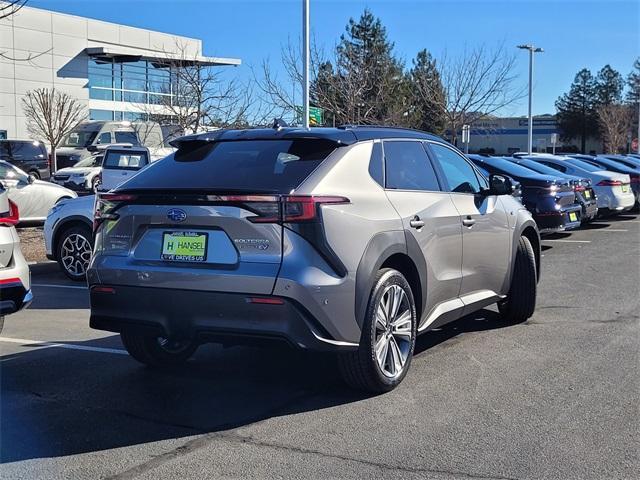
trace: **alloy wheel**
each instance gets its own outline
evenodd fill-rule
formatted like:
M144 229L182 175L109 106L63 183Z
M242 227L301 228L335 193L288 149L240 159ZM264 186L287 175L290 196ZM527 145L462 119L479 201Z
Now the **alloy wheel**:
M90 261L92 250L90 242L83 236L77 233L73 233L64 239L61 249L61 257L63 266L71 275L79 277L85 275Z
M404 289L398 285L389 285L381 295L375 314L375 338L374 351L379 368L384 375L390 378L396 378L402 373L407 362L411 349L413 337L411 305Z

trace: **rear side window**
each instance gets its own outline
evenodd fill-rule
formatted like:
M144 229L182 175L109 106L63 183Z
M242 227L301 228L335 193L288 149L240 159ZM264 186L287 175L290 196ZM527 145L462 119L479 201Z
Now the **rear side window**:
M8 156L9 154L9 142L4 141L0 141L0 155L4 156Z
M141 168L147 164L147 157L145 154L137 153L111 151L106 154L103 164L103 168L124 169L137 169Z
M413 141L384 141L384 149L386 188L391 189L411 190L436 191L440 190L436 174L423 146L421 142Z
M115 143L129 143L135 145L139 144L138 138L135 132L125 131L115 131Z
M539 163L542 163L544 165L554 169L554 170L562 172L566 172L567 170L567 168L563 166L553 163L551 163L542 161Z
M24 142L12 142L11 149L12 156L16 159L23 160L28 160L42 158L43 153L39 142Z
M123 185L121 189L154 189L231 191L257 193L278 193L287 194L296 188L336 149L335 142L317 139L297 139L295 140L258 140L211 142L193 142L167 157L152 164Z
M373 145L372 153L369 166L369 174L380 186L384 187L384 162L382 148L382 143L376 141Z
M449 186L449 191L457 193L470 193L472 194L479 193L481 188L478 178L474 169L468 161L451 149L438 144L430 144L431 149L440 165L443 173Z

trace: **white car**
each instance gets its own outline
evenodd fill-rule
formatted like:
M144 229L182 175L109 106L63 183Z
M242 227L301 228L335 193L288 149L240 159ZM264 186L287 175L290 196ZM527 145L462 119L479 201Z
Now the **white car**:
M629 210L634 206L636 199L631 187L629 175L604 170L572 157L545 155L534 155L527 157L560 171L565 174L583 176L591 179L594 190L596 194L598 210L601 214L616 213Z
M93 220L95 195L90 195L59 203L54 206L49 213L44 225L45 244L47 257L58 262L62 271L72 280L83 281L91 257L93 242ZM104 162L98 173L102 179L99 190L107 191L121 184L151 162L149 151L146 147L109 146L104 153Z
M8 198L17 205L20 212L20 224L41 224L45 219L51 207L60 201L77 197L76 193L66 188L44 181L38 180L8 162L0 161L0 182L7 191Z
M15 203L9 200L7 192L0 183L0 332L2 328L4 316L15 312L29 305L33 298L31 290L29 267L20 249L20 240L15 228L19 218L19 209Z
M55 183L77 192L94 192L100 187L100 175L103 158L102 151L100 153L87 157L78 162L75 166L60 169L50 178L51 182Z

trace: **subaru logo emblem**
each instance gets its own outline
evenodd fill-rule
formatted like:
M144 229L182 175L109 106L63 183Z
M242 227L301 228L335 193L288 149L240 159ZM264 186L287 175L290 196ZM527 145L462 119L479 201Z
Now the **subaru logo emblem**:
M172 221L175 222L182 222L186 220L187 216L186 212L180 209L170 209L167 213L167 218Z

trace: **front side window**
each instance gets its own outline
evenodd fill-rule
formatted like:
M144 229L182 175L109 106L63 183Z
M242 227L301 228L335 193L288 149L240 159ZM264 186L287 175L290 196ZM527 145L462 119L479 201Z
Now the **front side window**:
M138 138L135 132L125 131L115 131L115 143L129 143L135 145L139 144Z
M96 131L72 131L66 136L61 145L63 147L86 147L92 144L98 132Z
M445 178L449 187L449 191L456 193L465 193L474 194L480 192L481 186L474 169L468 161L450 148L437 144L431 144L430 147L440 165Z
M432 165L421 142L413 141L384 141L384 148L386 188L391 189L433 191L439 191L440 187L438 183L437 177Z
M107 132L100 134L98 141L99 144L107 144L111 143L111 136L110 132Z

